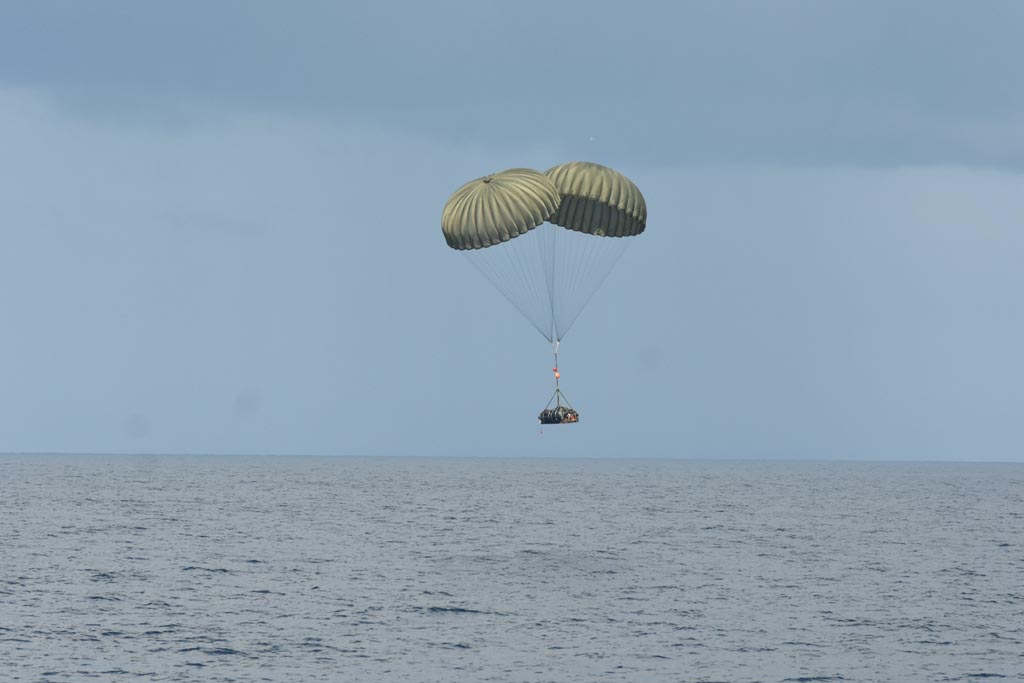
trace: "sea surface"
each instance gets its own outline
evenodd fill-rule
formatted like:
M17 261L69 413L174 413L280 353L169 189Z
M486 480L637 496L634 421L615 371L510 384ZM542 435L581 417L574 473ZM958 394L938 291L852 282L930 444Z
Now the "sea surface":
M0 681L386 681L895 682L1024 681L1024 464L985 464L386 458L67 456L0 456Z

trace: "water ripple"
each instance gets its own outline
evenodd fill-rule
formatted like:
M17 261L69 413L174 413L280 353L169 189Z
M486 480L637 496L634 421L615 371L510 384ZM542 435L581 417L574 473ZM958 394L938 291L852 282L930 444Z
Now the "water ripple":
M49 457L5 456L0 465L0 680L66 683L82 680L227 681L596 681L776 683L1024 680L1022 646L1024 499L1024 465L981 465L307 458Z

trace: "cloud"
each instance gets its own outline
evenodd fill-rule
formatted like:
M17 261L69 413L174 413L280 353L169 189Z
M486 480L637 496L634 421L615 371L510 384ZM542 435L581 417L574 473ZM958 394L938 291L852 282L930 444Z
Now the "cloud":
M187 125L197 109L235 110L251 114L313 116L353 125L376 125L449 144L558 146L574 157L598 154L608 161L672 166L681 163L764 163L886 166L956 164L1022 168L1020 122L1024 116L1024 94L1015 84L1024 49L1017 35L1024 7L1014 2L987 3L984 13L971 4L900 3L701 3L651 2L626 7L613 2L421 3L356 7L327 2L181 3L157 6L108 0L88 3L17 4L0 10L0 81L41 89L76 116L166 126Z

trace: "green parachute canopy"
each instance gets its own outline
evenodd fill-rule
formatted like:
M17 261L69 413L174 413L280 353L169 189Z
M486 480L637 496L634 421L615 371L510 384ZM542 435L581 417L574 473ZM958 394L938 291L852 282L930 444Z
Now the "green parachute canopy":
M529 231L547 221L557 209L561 201L559 193L552 182L544 175L532 169L515 168L479 178L464 185L454 192L442 211L442 230L449 247L460 250L480 249L500 244Z
M647 213L645 200L637 187L629 178L610 168L595 163L578 161L558 165L546 171L545 175L553 181L561 196L562 200L557 212L549 221L555 224L573 230L598 236L622 237L639 235L645 230Z

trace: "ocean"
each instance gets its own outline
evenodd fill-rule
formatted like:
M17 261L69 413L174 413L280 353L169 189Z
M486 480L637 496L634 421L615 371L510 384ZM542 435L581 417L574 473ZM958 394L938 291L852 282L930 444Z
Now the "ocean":
M895 682L1024 680L1024 464L612 460L0 455L0 681L390 681Z

